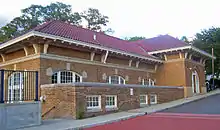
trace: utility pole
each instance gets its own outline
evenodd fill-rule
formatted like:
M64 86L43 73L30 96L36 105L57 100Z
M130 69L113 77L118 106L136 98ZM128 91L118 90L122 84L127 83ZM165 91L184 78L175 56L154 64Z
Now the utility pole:
M212 72L213 84L213 90L215 86L214 81L214 52L213 43L212 46Z

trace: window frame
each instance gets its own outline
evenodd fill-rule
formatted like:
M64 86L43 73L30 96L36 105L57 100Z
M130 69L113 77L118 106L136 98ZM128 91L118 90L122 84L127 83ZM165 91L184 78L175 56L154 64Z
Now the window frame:
M106 95L105 98L106 98L105 101L105 108L108 108L106 109L111 108L117 108L117 95ZM107 97L114 97L114 105L107 105Z
M149 86L155 86L155 81L151 79L149 79L148 84L149 82Z
M142 79L142 85L147 86L149 85L149 80L148 79ZM146 83L148 83L146 84ZM147 82L146 82L147 81Z
M61 75L62 77L61 73L63 72L67 73L71 73L72 75L72 81L71 82L67 82L65 81L65 83L75 83L76 81L76 77L77 75L80 79L79 83L80 82L82 82L82 76L79 74L75 72L71 71L59 71L54 73L53 72L52 79L52 83L55 84L61 83L62 78ZM56 82L53 82L54 78L53 80L53 76L55 76L56 74L56 79L55 77ZM64 79L66 80L68 79Z
M141 95L139 96L140 104L141 105L147 105L148 103L148 95ZM141 103L140 97L142 96L145 96L145 103Z
M86 98L86 106L87 110L96 109L101 109L101 95L87 95ZM87 101L88 96L89 97L98 97L98 106L87 106L88 99Z
M121 77L123 76L116 75L112 75L112 76L108 76L108 83L111 84L115 84L117 83L112 83L111 80L113 76L114 76L118 78L118 83L117 84L125 84L125 78ZM121 83L121 79L124 79L122 81L124 82Z
M157 94L150 94L150 104L157 104L157 98L158 100ZM151 99L152 96L156 97L155 98L155 102L152 102Z

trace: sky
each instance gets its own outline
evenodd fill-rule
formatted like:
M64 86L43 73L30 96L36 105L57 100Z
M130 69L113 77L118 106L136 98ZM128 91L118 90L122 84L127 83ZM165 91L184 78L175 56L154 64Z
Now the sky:
M90 7L99 9L101 13L109 17L109 22L108 26L114 30L114 36L122 38L126 37L137 36L143 36L148 38L153 37L160 35L168 34L177 37L186 36L191 39L196 33L213 26L216 27L220 27L220 19L219 15L220 9L219 7L220 1L216 0L61 0L0 0L0 27L11 21L15 17L21 15L20 10L29 6L32 4L37 4L46 5L57 1L72 5L73 12L82 12Z

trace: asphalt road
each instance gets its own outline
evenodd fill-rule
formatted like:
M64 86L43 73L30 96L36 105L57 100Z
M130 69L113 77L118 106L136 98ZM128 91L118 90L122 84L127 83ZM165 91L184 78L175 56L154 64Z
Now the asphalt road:
M207 130L220 130L219 121L220 123L220 94L208 97L204 99L193 102L177 107L168 109L161 112L151 114L129 119L127 120L116 122L109 124L97 126L85 129L86 130L147 130L145 129L154 130Z
M183 113L200 114L220 114L220 94L212 96L211 96L204 99L193 102L176 107L167 109L168 110L161 111L163 112L176 113Z

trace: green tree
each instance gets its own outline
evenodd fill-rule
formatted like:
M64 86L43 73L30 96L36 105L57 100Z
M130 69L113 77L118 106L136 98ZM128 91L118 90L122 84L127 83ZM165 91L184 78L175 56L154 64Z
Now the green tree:
M17 26L11 23L9 23L7 24L0 29L0 42L7 40L16 35L18 28L17 30Z
M196 34L195 37L196 38L192 41L193 45L209 53L211 53L212 46L214 49L214 55L216 56L216 60L214 61L215 67L215 73L218 77L220 73L220 28L217 28L213 27L211 28L202 30L201 32ZM212 69L211 60L208 60L207 65L206 63L206 68L207 74L212 74Z
M58 20L71 23L72 24L76 25L80 25L83 17L86 19L88 23L88 28L92 30L99 31L103 31L101 26L106 26L106 25L109 21L108 22L108 17L101 14L98 9L95 9L89 8L88 11L84 11L84 13L72 12L72 8L71 5L69 5L59 2L55 2L57 3L52 3L49 5L44 6L40 5L32 5L29 7L21 10L21 16L14 18L11 22L0 28L0 42L1 42L5 41L37 26L38 25L50 20ZM113 32L113 30L111 29L107 29L107 30L103 32Z
M185 43L190 43L190 42L186 36L183 36L179 39L182 41L187 42Z
M63 3L58 2L56 3L52 3L49 5L43 8L42 13L43 13L43 17L44 21L47 20L45 21L51 20L55 20L68 21L68 22L73 24L78 25L81 23L81 17L79 13L78 12L72 13L72 9L71 5L67 5Z
M107 26L107 24L109 21L109 20L108 16L102 15L99 11L98 9L90 8L87 10L82 12L81 15L87 22L87 28L91 30L98 31L102 31L102 27L105 26Z
M139 40L146 39L145 37L141 36L135 36L133 37L125 37L125 40L130 41L135 41Z

